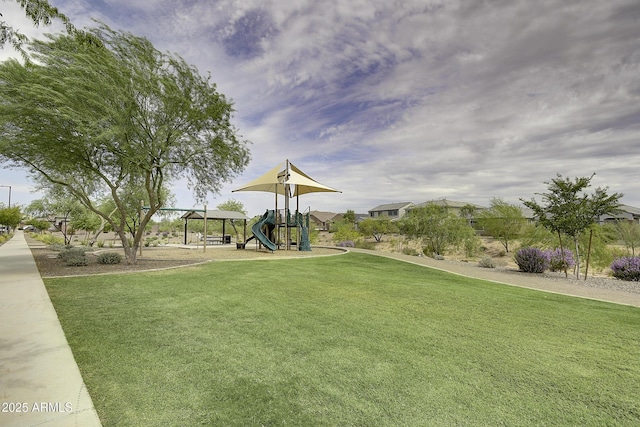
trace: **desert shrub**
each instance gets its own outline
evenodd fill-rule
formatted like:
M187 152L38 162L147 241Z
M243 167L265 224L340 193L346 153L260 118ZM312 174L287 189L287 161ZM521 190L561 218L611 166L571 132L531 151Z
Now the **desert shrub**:
M610 267L612 271L613 276L618 279L626 281L640 281L640 257L636 256L637 257L625 257L619 258L614 260Z
M492 257L490 256L485 256L480 260L478 264L480 267L487 268L495 268L496 266Z
M406 255L417 256L419 255L418 251L413 248L408 247L404 247L402 250L402 253Z
M362 240L357 240L355 243L355 247L362 249L375 250L376 246L375 243Z
M521 271L532 273L542 273L549 268L549 261L548 254L537 248L531 247L526 247L518 250L515 255L515 261Z
M569 249L563 249L557 248L552 250L547 251L547 255L549 259L549 269L554 272L557 271L564 271L566 266L567 269L575 267L574 253ZM564 260L562 259L564 254Z
M100 264L110 264L108 265L118 264L122 261L122 257L119 253L115 252L106 252L98 254L97 258L97 262Z
M68 258L72 258L80 256L85 256L85 251L83 248L65 247L65 249L61 250L58 255L58 258L60 258L66 261Z
M360 233L352 228L350 225L342 223L336 225L335 230L333 234L333 238L334 242L338 242L349 241L354 242L360 238Z
M482 240L475 234L464 240L463 246L464 252L466 257L471 258L476 256L482 249Z
M103 248L105 244L104 240L98 240L96 243L97 247L99 248Z
M81 248L68 248L59 252L58 257L64 260L65 264L68 266L85 266L89 263L85 254L85 250Z
M423 254L436 260L445 260L444 255L440 254L436 252L432 252L430 246L427 246L423 248Z
M86 256L83 252L81 255L75 255L69 256L65 258L65 262L67 266L84 266L88 265L88 261Z
M348 240L344 240L346 241L342 241L337 244L338 247L355 247L354 241Z
M48 245L64 245L64 239L50 234L43 234L39 239L39 240Z

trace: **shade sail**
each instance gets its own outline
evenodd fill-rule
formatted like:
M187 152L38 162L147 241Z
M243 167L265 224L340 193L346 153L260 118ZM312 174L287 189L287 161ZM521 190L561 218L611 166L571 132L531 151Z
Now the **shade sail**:
M292 193L288 195L292 197L315 192L342 192L324 185L314 180L287 160L286 162L280 164L260 177L233 191L233 192L242 191L260 191L280 194L285 196L287 185Z

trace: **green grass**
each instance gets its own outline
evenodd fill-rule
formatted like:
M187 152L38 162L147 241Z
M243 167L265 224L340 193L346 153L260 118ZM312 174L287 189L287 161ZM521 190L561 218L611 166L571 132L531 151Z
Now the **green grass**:
M339 426L486 425L547 425L604 426L640 424L640 309L544 293L469 279L383 258L353 253L337 257L274 261L226 262L167 272L83 278L49 279L45 281L79 366L104 426L287 425Z

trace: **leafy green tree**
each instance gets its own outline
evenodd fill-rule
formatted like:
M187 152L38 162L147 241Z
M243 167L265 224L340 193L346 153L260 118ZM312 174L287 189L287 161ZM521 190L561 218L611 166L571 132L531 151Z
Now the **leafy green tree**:
M101 224L100 217L94 213L90 211L83 206L83 209L71 218L70 219L69 224L75 231L82 230L86 233L84 238L89 241L89 234L94 233L97 231Z
M218 205L217 204L217 209L222 210L239 212L246 215L246 210L242 202L238 201L234 199L230 199ZM234 220L230 220L229 222L234 230L236 237L236 241L240 241L239 238L239 233L236 222ZM221 228L219 232L222 232Z
M0 224L8 227L14 230L18 226L22 218L22 214L19 206L14 206L10 208L6 207L0 208Z
M195 68L185 63L182 58L157 51L148 40L102 26L88 31L102 44L86 43L75 35L50 36L48 41L34 41L29 44L35 62L23 64L13 59L0 64L0 160L12 166L27 169L44 182L62 186L87 208L104 218L119 236L129 263L135 263L144 228L158 209L166 204L164 188L175 179L187 178L198 201L204 200L207 194L219 192L221 185L243 170L249 160L247 142L239 139L230 121L233 113L232 105L207 78L201 77ZM124 201L131 188L144 189L148 208L135 229L131 244L126 233L133 209ZM102 209L98 203L106 196L113 200L115 211Z
M561 234L564 233L572 239L575 247L576 259L576 277L579 278L580 270L580 257L579 242L581 234L597 221L599 216L610 213L615 213L619 206L619 200L623 195L619 193L607 194L608 188L598 188L590 195L584 192L592 184L590 184L595 173L588 177L578 177L574 179L564 178L559 174L550 182L546 182L549 192L541 194L544 204L540 205L533 199L529 201L522 200L524 205L532 209L536 218L541 225L558 234L562 250Z
M56 8L50 5L48 1L44 0L16 0L24 10L27 17L31 19L36 27L43 25L50 25L56 20L61 22L65 27L67 32L71 34L83 35L87 37L86 33L76 29L67 17ZM28 41L27 37L18 30L14 28L2 19L0 22L0 48L8 43L26 59L30 59L28 55L22 47Z
M353 226L355 226L356 222L356 216L354 211L352 210L347 210L345 214L343 216L343 220L344 222L352 225Z
M40 232L46 230L48 230L50 226L51 228L51 223L48 221L43 219L33 218L26 221L26 225L30 225Z
M48 218L57 231L63 235L64 245L69 245L75 232L75 228L71 224L72 219L80 217L86 212L86 208L76 199L67 193L63 187L59 186L53 186L47 189L45 198L32 201L25 210L31 216Z
M339 222L335 224L334 223L335 229L333 232L333 239L335 243L338 243L346 241L351 241L355 243L360 237L360 233L352 228L353 226L344 222Z
M470 204L466 204L460 208L459 213L460 216L467 219L469 225L471 225L472 221L473 218L478 214L479 208L474 205Z
M229 199L229 200L217 205L217 209L219 210L239 212L246 215L246 210L242 202L233 199Z
M526 222L520 207L516 205L510 204L499 198L493 198L488 209L484 210L477 215L477 221L490 235L499 241L504 247L506 252L509 252L509 243L520 236L523 228Z
M413 209L400 220L399 227L401 233L411 238L416 238L421 240L423 244L425 253L430 253L438 255L444 255L451 247L458 247L467 239L472 238L475 234L474 230L467 224L467 220L450 211L447 207L428 202L425 206Z
M383 235L389 233L391 228L391 221L387 218L383 217L381 218L367 218L362 221L358 224L358 228L361 233L365 236L373 236L376 242L381 242Z

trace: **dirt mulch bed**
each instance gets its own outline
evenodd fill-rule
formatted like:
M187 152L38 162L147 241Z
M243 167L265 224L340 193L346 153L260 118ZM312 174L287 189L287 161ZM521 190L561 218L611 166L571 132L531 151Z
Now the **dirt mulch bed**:
M42 277L52 277L88 275L145 271L194 265L206 262L215 261L297 258L339 254L342 250L327 248L315 248L310 252L280 250L275 252L250 248L243 250L237 250L235 246L211 247L204 252L202 248L161 247L157 248L144 248L135 265L128 265L124 259L122 263L111 265L97 263L97 255L102 252L116 252L124 256L122 248L104 249L96 249L86 252L88 266L67 266L64 260L58 258L59 252L50 249L34 242L29 242L38 269Z

